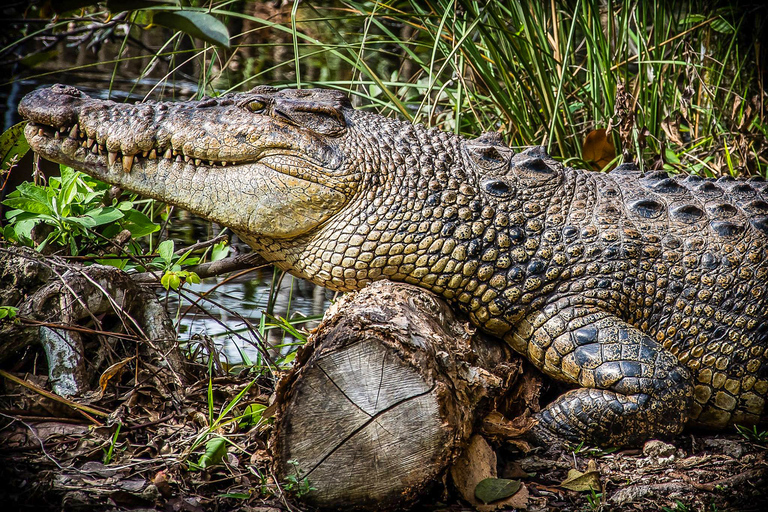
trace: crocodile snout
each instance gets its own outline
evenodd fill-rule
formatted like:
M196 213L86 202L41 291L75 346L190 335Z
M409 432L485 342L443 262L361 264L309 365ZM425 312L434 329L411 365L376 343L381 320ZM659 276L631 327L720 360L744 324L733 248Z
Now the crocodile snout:
M58 128L59 127L73 125L77 120L77 110L87 96L75 87L59 84L49 87L38 89L26 95L21 101L18 108L19 114L32 122Z

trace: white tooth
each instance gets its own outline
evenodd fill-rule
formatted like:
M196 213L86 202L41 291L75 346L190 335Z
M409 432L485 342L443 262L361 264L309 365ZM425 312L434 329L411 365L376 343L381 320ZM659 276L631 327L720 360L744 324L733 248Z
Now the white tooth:
M196 166L200 166L202 162L201 159L195 159L194 162Z
M108 154L108 163L109 167L112 167L116 161L118 153L114 151L109 151Z
M63 126L58 129L59 133L63 134L64 133L67 131L65 126Z
M98 145L94 144L90 149L93 154L98 154L99 150Z
M124 153L122 160L123 171L126 173L129 173L132 167L135 155L125 155Z
M183 155L185 156L183 158L185 162L189 162L191 159L191 157L187 155Z
M143 151L142 153L142 157L146 158L148 156L149 152L150 151Z
M95 140L89 137L86 142L87 146L88 147L90 148L95 142Z
M54 138L56 139L60 139L61 137L59 132L57 131L55 131L54 134Z
M173 155L172 152L171 147L167 148L163 156L163 157L167 159L171 159Z
M183 162L184 160L181 155L176 155L175 160L177 162Z
M38 131L38 135L43 136L44 136L44 129L42 128L41 127Z
M156 149L153 148L149 153L149 158L155 160L153 159L157 159L157 153Z
M76 124L72 126L72 127L69 134L69 137L74 139L78 137L79 134L78 125Z
M221 166L226 166L227 164L227 162L225 161L221 161Z

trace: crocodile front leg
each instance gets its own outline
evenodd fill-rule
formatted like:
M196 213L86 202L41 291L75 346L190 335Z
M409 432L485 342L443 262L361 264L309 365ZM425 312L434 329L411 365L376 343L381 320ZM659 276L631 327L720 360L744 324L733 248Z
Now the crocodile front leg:
M557 439L603 446L636 444L653 437L665 437L679 433L683 428L692 402L693 390L691 375L675 356L646 334L612 314L594 307L551 305L527 324L528 335L519 332L509 340L516 348L525 346L529 359L549 376L579 386L559 397L540 412L533 434L538 442L547 444Z

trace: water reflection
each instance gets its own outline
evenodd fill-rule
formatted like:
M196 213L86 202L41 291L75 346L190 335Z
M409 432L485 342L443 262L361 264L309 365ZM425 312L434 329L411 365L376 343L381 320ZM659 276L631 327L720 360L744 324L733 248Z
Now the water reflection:
M177 294L168 293L168 309L172 316L179 314L179 332L182 342L188 340L193 346L202 342L202 337L208 336L220 352L221 361L231 364L242 363L244 354L253 363L259 360L258 347L264 340L270 348L270 357L275 360L295 349L296 338L276 325L279 317L286 320L296 329L303 332L316 326L322 314L331 303L325 289L285 274L277 290L273 290L274 271L270 268L253 270L235 279L220 277L206 279L200 284L184 286L191 292L182 298L180 306ZM160 295L161 300L166 300L164 290Z

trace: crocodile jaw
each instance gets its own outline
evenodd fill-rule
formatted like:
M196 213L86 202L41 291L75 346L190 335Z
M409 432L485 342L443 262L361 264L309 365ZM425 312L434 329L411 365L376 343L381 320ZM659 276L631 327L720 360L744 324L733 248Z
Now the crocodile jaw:
M152 146L152 141L163 138L159 131L141 130L141 118L131 123L131 117L113 120L108 136L97 136L88 124L103 124L104 110L116 111L120 105L89 98L74 88L56 86L31 93L20 106L21 113L30 120L25 129L25 135L32 149L46 159L73 167L108 183L173 204L249 236L288 239L307 233L341 210L348 200L347 195L333 186L333 180L327 180L331 186L300 176L302 170L321 175L323 168L295 150L258 144L256 137L241 148L209 148L216 137L194 139L194 133L206 133L197 126L190 127L185 140L178 140L179 130L175 130L174 145L163 150ZM190 148L189 140L198 143L185 155L175 148ZM131 137L117 137L122 130Z

